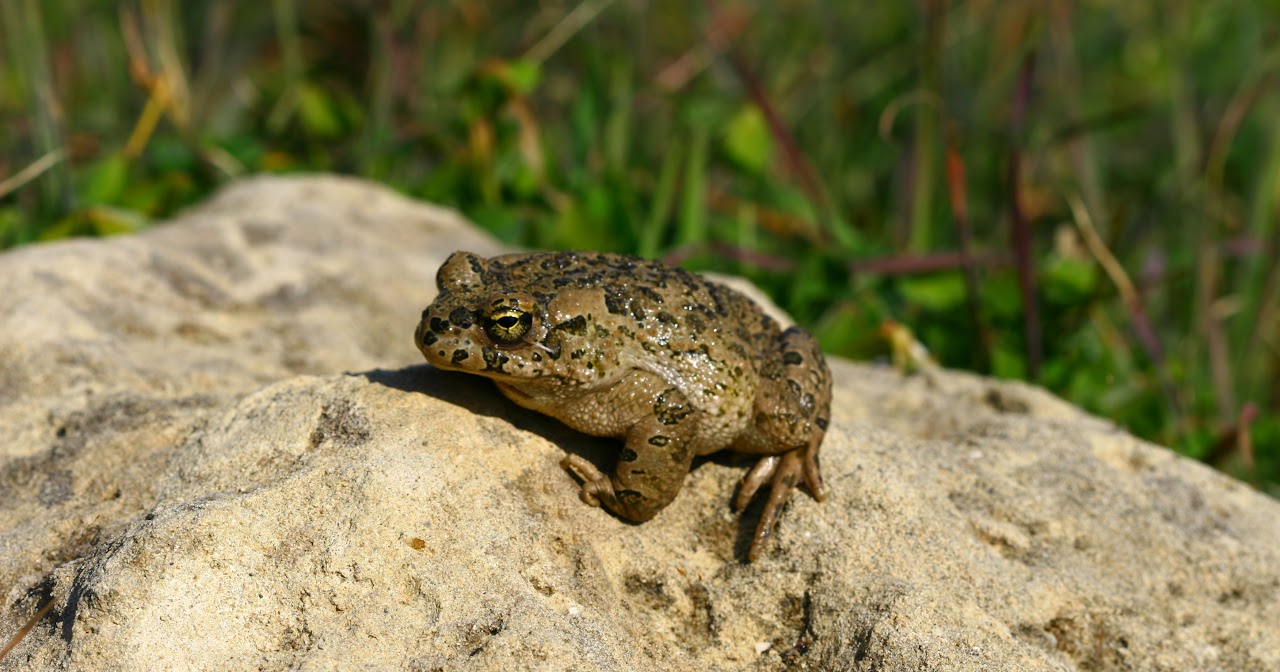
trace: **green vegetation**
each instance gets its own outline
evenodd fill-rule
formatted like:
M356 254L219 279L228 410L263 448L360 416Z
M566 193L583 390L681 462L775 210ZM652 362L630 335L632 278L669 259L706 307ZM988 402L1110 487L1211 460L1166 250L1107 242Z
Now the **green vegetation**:
M617 250L744 274L765 287L838 354L861 358L885 356L884 323L904 324L947 366L1033 380L1149 439L1174 447L1276 493L1280 490L1280 320L1277 309L1280 263L1280 4L1259 2L990 2L614 2L236 2L4 0L0 19L0 239L6 244L138 230L200 200L236 176L258 172L335 171L368 177L420 198L451 205L513 245Z

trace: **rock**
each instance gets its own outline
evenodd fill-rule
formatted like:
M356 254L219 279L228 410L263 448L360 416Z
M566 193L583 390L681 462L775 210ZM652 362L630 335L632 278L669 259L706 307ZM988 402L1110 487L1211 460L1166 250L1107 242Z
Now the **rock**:
M616 444L583 436L507 402L486 382L430 369L412 346L411 330L434 292L434 268L455 248L493 255L500 247L450 212L405 200L377 186L333 177L261 178L239 183L168 226L130 237L26 247L0 257L0 637L16 633L47 602L52 607L0 662L0 670L119 669L708 670L1280 670L1280 505L1236 481L1138 439L1033 387L944 371L905 377L886 367L833 360L837 402L822 456L829 500L796 495L784 514L774 543L754 565L741 562L758 504L741 520L728 506L745 463L721 455L699 464L676 501L652 521L636 526L577 501L577 484L557 464L568 450L606 464Z

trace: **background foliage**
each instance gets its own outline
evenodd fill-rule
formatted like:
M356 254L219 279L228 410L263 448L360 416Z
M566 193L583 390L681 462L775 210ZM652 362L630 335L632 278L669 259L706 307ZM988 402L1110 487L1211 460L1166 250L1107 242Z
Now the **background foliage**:
M79 235L109 235L150 226L241 174L284 171L337 171L376 179L412 196L454 206L507 242L531 247L617 250L744 274L767 289L837 355L883 357L893 336L916 335L944 365L1037 382L1141 435L1223 468L1275 494L1280 491L1277 193L1280 189L1280 3L1220 0L1162 2L941 0L878 3L625 0L451 2L238 2L2 0L0 21L0 240L6 246Z

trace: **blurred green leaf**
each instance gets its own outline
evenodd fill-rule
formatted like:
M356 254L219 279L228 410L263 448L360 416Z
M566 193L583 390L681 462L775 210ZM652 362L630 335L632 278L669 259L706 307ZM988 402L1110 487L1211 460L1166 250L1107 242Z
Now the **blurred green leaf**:
M541 67L537 62L521 59L515 59L504 63L505 67L501 69L502 81L513 91L522 95L527 95L533 93L541 80L542 72Z
M980 291L983 306L991 315L1004 319L1011 319L1020 315L1022 311L1021 291L1013 274L1005 272L984 279L980 284Z
M1180 452L1194 459L1202 459L1208 455L1213 444L1214 438L1210 433L1202 429L1193 430L1183 435L1179 448Z
M153 170L163 173L175 173L193 171L198 165L198 157L182 139L170 136L155 138L147 146L144 156L150 163Z
M22 240L25 236L23 215L21 210L16 207L0 207L0 245L10 245L19 244L28 241Z
M1054 303L1065 305L1077 304L1091 296L1097 285L1098 267L1091 261L1058 257L1054 256L1044 266L1041 275L1041 285L1046 299Z
M300 120L304 129L311 135L321 138L331 138L336 137L342 132L343 128L341 117L334 100L323 89L307 83L300 85L298 111Z
M768 167L773 151L773 140L763 115L755 105L744 105L727 124L722 135L722 141L726 154L740 166L749 172L760 174Z
M40 239L45 241L58 240L70 237L87 235L106 236L130 233L143 229L148 225L148 219L140 213L125 209L107 206L92 206L75 211L41 233Z
M761 202L777 212L768 214L785 216L780 220L775 217L773 229L786 236L800 236L817 230L817 216L812 202L799 187L784 182L772 180L765 177L758 190Z
M526 221L518 213L511 209L499 207L478 207L470 212L471 219L481 226L503 239L521 239L528 227Z
M709 131L704 127L698 126L693 129L693 135L685 168L680 215L677 228L677 241L682 244L699 243L706 239L707 220L706 203L706 181L709 159L708 155Z
M696 129L709 129L717 127L725 121L733 111L727 102L713 98L698 97L687 100L681 108L681 117L685 124Z
M560 211L555 219L556 228L550 242L553 247L610 251L617 249L617 237L614 229L606 225L609 220L612 203L610 194L602 189L594 189L585 194L581 200Z
M660 243L668 228L667 224L674 205L676 180L682 164L682 145L676 141L663 156L656 188L652 199L649 205L650 209L642 231L640 232L638 254L651 258L658 256Z
M84 214L96 235L103 236L117 235L134 232L145 228L148 223L147 218L139 213L129 210L104 206L97 206L86 210Z
M252 135L244 134L239 134L216 140L211 143L224 150L241 164L253 168L261 167L263 163L263 158L266 153L266 147L260 138Z
M958 272L947 272L905 277L899 280L898 285L899 292L907 302L934 312L941 312L953 310L962 306L965 300L966 288L962 274Z
M865 252L869 246L865 234L845 220L837 215L832 222L832 234L842 250L846 252L850 257L855 257Z
M153 214L164 209L169 200L182 195L189 195L193 192L191 187L186 190L180 190L168 180L154 180L146 182L135 182L131 183L116 205L122 208L142 213Z
M880 319L871 311L853 301L841 301L830 308L814 326L813 331L825 350L840 356L864 359L887 354L888 348L878 332Z
M1008 379L1026 379L1026 362L1023 353L1012 350L1005 346L997 345L992 354L992 372L996 377Z
M84 177L85 181L81 198L82 203L89 206L118 203L126 185L129 167L127 160L119 154L111 154L89 166Z
M44 242L60 240L79 235L89 235L88 227L83 226L83 218L78 213L74 213L46 226L39 232L37 240Z

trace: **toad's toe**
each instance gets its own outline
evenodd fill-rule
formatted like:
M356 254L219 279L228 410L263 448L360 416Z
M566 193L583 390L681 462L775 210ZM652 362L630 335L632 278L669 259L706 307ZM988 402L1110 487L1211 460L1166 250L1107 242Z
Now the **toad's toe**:
M759 556L772 534L782 508L794 487L804 475L804 467L803 460L798 451L794 450L780 456L771 456L779 460L769 469L772 473L770 491L761 518L757 525L748 554L748 560L754 562Z

